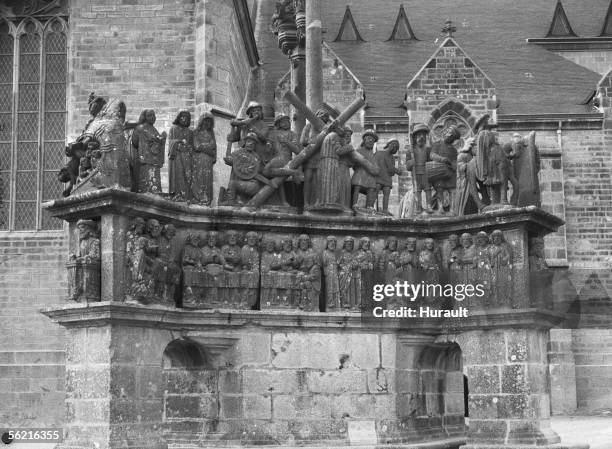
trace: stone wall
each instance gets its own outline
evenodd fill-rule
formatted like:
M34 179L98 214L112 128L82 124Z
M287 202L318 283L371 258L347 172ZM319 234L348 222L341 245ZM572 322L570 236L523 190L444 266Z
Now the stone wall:
M65 330L52 323L38 312L41 308L60 304L66 295L66 278L64 263L67 256L67 240L62 232L40 232L35 234L29 233L13 233L0 235L0 316L2 320L0 331L0 393L3 405L0 411L0 421L5 425L28 427L62 425L64 418L64 342Z
M576 389L577 403L579 410L595 410L604 408L608 409L612 408L612 386L610 382L612 375L612 329L578 329L572 331L572 348L574 353L576 370Z

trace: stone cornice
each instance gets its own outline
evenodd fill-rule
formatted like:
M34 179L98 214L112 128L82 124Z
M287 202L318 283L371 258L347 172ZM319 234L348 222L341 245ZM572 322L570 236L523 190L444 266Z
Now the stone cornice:
M590 37L586 38L576 37L559 37L537 38L531 38L525 39L529 43L540 45L548 50L559 51L583 51L604 50L608 50L612 49L612 37L606 36L601 37Z
M563 321L564 316L548 310L534 309L502 309L475 312L466 318L441 319L393 318L375 318L356 313L285 311L240 311L220 309L204 310L190 310L138 304L106 301L86 304L70 304L43 309L42 313L54 321L67 328L90 327L109 325L118 325L140 327L153 327L183 332L189 336L194 336L196 331L211 332L218 330L239 330L246 327L259 327L263 329L278 329L278 331L293 331L303 329L322 331L332 331L389 333L414 334L417 340L428 341L417 335L436 335L473 330L512 328L548 329Z
M75 221L82 218L94 218L106 214L113 214L133 217L154 218L180 226L204 229L230 228L240 230L253 230L321 234L327 235L331 233L354 233L375 236L382 232L402 236L458 233L495 227L502 230L524 223L537 234L553 232L565 223L561 219L534 206L499 210L477 215L458 217L395 218L391 217L335 217L298 215L261 210L251 211L226 207L211 208L174 202L159 196L148 194L141 194L109 188L92 191L48 202L43 205L52 215L68 221Z

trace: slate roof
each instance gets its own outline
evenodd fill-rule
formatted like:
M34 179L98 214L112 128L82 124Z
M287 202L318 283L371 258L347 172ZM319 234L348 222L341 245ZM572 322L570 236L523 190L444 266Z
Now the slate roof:
M495 84L500 105L499 114L585 113L585 108L582 104L593 92L601 76L537 45L527 43L526 38L544 38L549 29L558 0L472 0L468 1L438 0L345 0L327 0L322 2L323 27L327 30L324 39L363 84L368 104L367 116L391 116L406 115L401 106L404 99L406 85L434 53L443 40L440 33L445 21L450 18L456 27L455 40ZM563 6L573 29L579 37L599 36L611 0L562 0ZM401 3L404 7L417 41L387 41L393 29ZM364 42L332 41L338 32L348 4ZM284 73L268 74L281 78Z

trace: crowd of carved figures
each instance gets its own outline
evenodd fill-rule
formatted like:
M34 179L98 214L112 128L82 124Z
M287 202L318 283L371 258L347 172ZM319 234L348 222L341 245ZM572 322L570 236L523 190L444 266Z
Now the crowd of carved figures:
M512 246L500 230L471 234L451 235L439 243L432 238L418 239L414 237L399 238L391 236L384 240L347 236L271 235L250 231L185 231L179 234L172 224L163 225L155 219L134 218L126 235L126 284L125 299L142 303L198 309L219 308L246 309L291 309L307 311L360 311L369 305L373 284L394 284L398 281L432 284L481 284L485 293L481 303L471 306L491 307L512 306L513 284L516 280ZM100 299L100 242L96 221L82 220L77 223L79 242L77 250L68 260L70 299L77 301L95 301ZM531 238L529 249L529 270L543 272L545 268L542 238ZM396 298L399 305L407 305L405 300Z
M377 146L379 135L373 130L362 131L359 146L353 147L352 130L342 125L347 117L325 103L313 116L298 136L291 129L290 116L278 115L270 126L259 103L251 102L246 109L246 117L232 120L223 162L232 167L228 186L220 188L217 205L274 208L288 212L302 210L313 213L338 214L389 214L389 200L394 176L410 171L411 181L401 209L401 216L414 216L420 214L461 215L509 206L540 205L538 176L539 158L533 131L526 139L516 133L510 143L500 144L496 133L490 130L488 114L478 120L461 147L456 143L463 137L455 125L445 128L439 141L432 141L429 126L418 123L413 125L405 163L397 165L400 143L393 139ZM114 186L145 193L162 194L173 200L208 206L213 203L213 171L217 158L214 116L206 111L200 116L193 130L191 112L179 111L168 134L155 129L156 114L152 109L144 109L136 123L125 122L126 108L124 102L114 99L108 101L92 94L89 99L90 119L79 137L65 149L70 161L60 172L60 180L69 184L63 195L68 195L87 181L95 188ZM165 163L166 146L168 151L169 192L162 193L161 170ZM307 107L295 103L306 113Z

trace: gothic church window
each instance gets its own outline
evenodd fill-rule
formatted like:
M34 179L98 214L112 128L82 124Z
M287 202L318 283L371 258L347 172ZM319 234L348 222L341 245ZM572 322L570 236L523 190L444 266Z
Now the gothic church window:
M66 121L66 90L67 48L66 23L63 19L56 17L45 21L27 18L18 23L4 21L0 22L0 177L3 183L2 204L0 211L0 230L27 230L62 229L62 221L49 216L41 207L41 203L61 196L62 185L57 179L57 169L63 165Z

